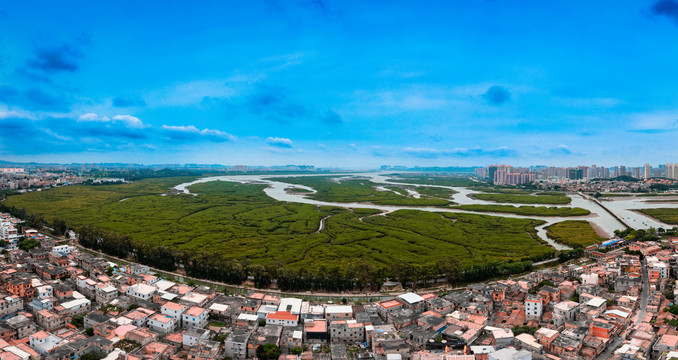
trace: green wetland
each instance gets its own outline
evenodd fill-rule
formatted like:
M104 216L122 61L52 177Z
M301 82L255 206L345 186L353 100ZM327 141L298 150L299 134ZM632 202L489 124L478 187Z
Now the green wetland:
M358 268L388 276L396 276L395 264L413 266L425 273L436 273L442 262L457 261L462 270L524 260L538 260L552 256L554 250L538 240L535 227L544 223L540 220L510 218L477 214L399 210L385 214L373 209L349 209L276 201L262 192L267 185L214 181L192 185L190 190L198 195L163 195L174 185L192 180L185 178L142 179L131 184L91 186L78 185L8 197L3 206L25 210L43 217L49 222L56 218L63 219L69 227L76 228L86 225L128 236L135 245L165 250L192 259L207 258L232 264L280 266L295 271L314 274L332 269L346 274ZM322 185L327 179L290 178L289 182L312 186L319 191L313 195L333 200L383 202L390 203L395 200L418 201L413 204L447 205L450 201L434 198L408 198L394 192L368 190L363 179L345 181L335 190ZM354 199L349 196L349 191L357 191Z

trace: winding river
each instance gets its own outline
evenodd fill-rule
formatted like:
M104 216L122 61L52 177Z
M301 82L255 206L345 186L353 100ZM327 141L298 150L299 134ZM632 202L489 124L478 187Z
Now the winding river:
M544 224L536 227L538 236L556 250L566 250L570 247L555 242L546 236L546 231L545 227L564 220L575 219L586 220L590 222L609 237L613 236L615 230L621 230L625 227L617 219L596 203L577 194L567 194L573 199L570 205L546 205L560 207L579 207L589 210L591 214L584 216L562 217L528 216L504 213L478 212L432 207L400 206L379 205L363 203L345 203L320 201L308 198L303 194L286 191L292 188L301 188L315 193L315 189L302 185L285 183L284 179L288 177L311 176L332 176L348 178L357 176L364 177L377 184L401 185L415 187L424 186L451 189L457 192L450 199L460 205L474 204L487 205L539 205L537 204L505 204L475 199L471 196L481 192L467 188L437 185L402 183L389 182L392 177L385 173L353 173L347 174L335 173L335 174L253 175L231 175L207 177L178 185L174 188L178 193L190 194L189 187L195 184L213 181L226 181L242 183L256 183L269 185L264 192L273 199L280 201L326 206L332 206L348 208L367 208L390 212L403 209L437 212L449 212L483 214L510 218L533 219L544 220ZM665 207L678 208L678 203L665 203L649 202L645 199L633 197L633 198L617 198L605 202L605 206L636 228L662 227L667 228L673 227L641 214L634 210L646 208L660 208ZM408 191L412 197L417 192Z

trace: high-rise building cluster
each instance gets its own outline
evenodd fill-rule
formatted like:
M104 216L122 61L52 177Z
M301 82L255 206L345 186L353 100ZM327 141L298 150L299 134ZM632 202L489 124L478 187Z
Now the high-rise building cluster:
M481 171L476 171L476 175L489 178L496 184L501 185L518 185L533 182L537 179L537 173L527 168L520 168L507 165L491 165Z
M517 185L532 182L538 179L542 180L553 179L579 180L600 178L604 179L615 178L624 176L639 179L662 178L673 179L678 180L678 163L662 165L653 168L648 162L642 167L628 167L623 165L611 167L607 167L594 165L588 166L566 167L543 166L543 165L527 167L515 167L508 165L491 165L484 168L478 168L474 170L477 177L486 178L493 181L496 185Z

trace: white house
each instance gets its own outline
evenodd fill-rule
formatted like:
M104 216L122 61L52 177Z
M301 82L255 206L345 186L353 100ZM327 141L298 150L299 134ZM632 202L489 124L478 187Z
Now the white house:
M177 326L177 320L169 315L155 314L149 318L147 323L149 328L161 334L167 334L173 331Z
M209 312L207 309L195 306L194 306L186 310L182 315L182 326L185 328L203 328L207 325Z
M353 311L352 306L348 305L327 305L325 309L325 318L329 320L340 319L350 319L353 315Z
M180 325L182 315L188 308L187 306L169 301L161 306L161 312L163 315L167 315L176 319L178 324Z
M127 288L126 293L127 295L143 300L149 300L157 290L155 287L141 283L138 283Z
M299 315L301 312L302 301L301 299L293 298L283 298L280 300L280 304L278 308L278 311L286 311L294 315Z
M541 318L543 310L542 307L542 301L541 296L537 295L528 295L525 301L525 305L526 319L529 320L538 320Z
M525 350L517 350L514 348L505 348L488 354L488 359L491 360L532 360L532 352Z
M29 343L30 347L40 354L45 355L51 350L58 346L62 341L60 338L53 335L44 331L40 331L30 335L29 338Z
M91 305L91 301L85 298L77 299L71 301L60 303L68 311L71 316L82 314L89 311Z
M75 247L68 245L56 245L58 246L53 246L51 251L59 253L63 255L67 255L71 253L74 249L75 251Z
M278 312L271 313L266 315L266 324L269 325L296 326L298 325L298 320L299 316L286 311L276 311Z
M193 328L186 331L182 334L182 343L185 349L193 346L197 344L201 340L209 340L211 337L211 331L206 329L201 329Z

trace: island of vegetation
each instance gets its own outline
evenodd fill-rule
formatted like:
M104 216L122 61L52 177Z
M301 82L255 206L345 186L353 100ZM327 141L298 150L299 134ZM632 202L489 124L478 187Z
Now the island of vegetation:
M644 209L636 210L642 213L656 219L661 222L668 224L674 225L678 225L678 208L657 208L653 209Z
M568 204L572 201L570 197L559 195L538 195L516 194L503 194L505 193L498 194L478 193L473 195L473 197L480 200L492 201L502 203L531 204Z
M555 241L574 248L583 248L600 242L606 240L606 239L599 236L588 221L582 220L566 220L546 227L547 231L547 236Z
M568 207L555 207L533 206L492 205L473 205L463 205L455 206L452 208L469 211L484 212L509 213L528 216L552 216L563 217L582 216L589 215L591 211L577 207L572 208Z

